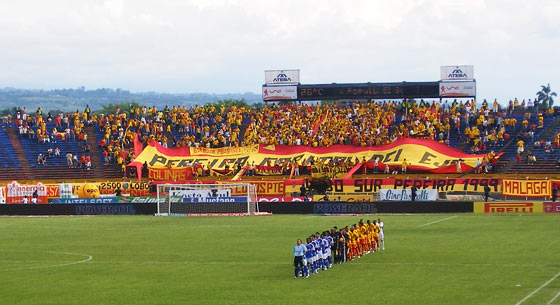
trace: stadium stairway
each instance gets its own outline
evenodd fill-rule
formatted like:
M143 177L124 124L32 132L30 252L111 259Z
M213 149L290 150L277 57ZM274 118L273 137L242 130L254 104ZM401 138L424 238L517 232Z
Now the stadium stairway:
M5 133L7 137L2 140L8 140L13 148L12 152L7 151L5 156L2 157L12 159L16 158L17 162L13 161L13 168L12 166L4 168L0 172L0 180L20 180L29 179L31 176L31 169L28 162L22 146L19 140L17 131L15 127L9 127L5 129Z
M104 172L104 166L100 156L101 156L97 143L97 138L93 126L88 126L84 128L87 135L87 143L90 147L90 156L92 165L92 169L95 174L95 178L103 178Z
M513 164L501 172L504 174L558 174L560 168L556 166L556 160L542 160L538 161L534 164L523 163L519 163L515 160L511 160L509 164Z

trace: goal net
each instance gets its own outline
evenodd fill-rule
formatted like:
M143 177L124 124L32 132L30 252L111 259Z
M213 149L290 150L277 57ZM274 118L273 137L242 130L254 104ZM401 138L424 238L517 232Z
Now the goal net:
M258 212L258 203L255 185L248 183L226 183L222 184L161 184L157 185L157 215L167 216L172 215L184 216L205 214L210 215L247 215Z

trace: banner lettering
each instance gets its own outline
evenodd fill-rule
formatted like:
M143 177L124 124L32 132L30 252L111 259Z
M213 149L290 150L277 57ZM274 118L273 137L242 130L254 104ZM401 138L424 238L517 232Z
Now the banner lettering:
M382 189L409 189L414 185L418 190L429 189L437 190L439 192L484 192L484 187L489 186L491 193L501 193L501 180L494 178L453 178L431 179L384 179L360 178L358 179L332 179L332 188L328 191L333 194L364 194L377 193ZM295 180L286 180L286 194L298 193L304 181L303 179Z
M543 213L543 202L474 202L474 213L492 214L513 213Z
M380 201L412 201L412 193L410 189L380 189ZM438 198L438 191L433 189L421 189L417 191L415 201L436 201Z
M163 148L157 142L153 141L146 147L142 151L129 166L141 166L146 163L150 171L150 179L157 180L179 180L181 174L170 172L162 172L161 169L182 169L191 168L194 163L214 170L224 170L227 166L231 170L236 162L240 169L249 164L268 167L278 163L283 164L289 164L297 162L299 166L315 164L324 169L342 167L346 168L346 164L361 162L372 162L377 158L381 164L387 164L393 169L400 168L405 160L409 171L425 171L437 173L455 173L457 169L456 163L461 160L463 172L475 166L477 159L483 159L485 155L471 155L432 140L420 139L401 139L391 144L371 147L360 147L344 145L335 145L328 147L291 146L283 145L254 145L238 148L167 148Z
M502 192L503 196L526 197L549 197L551 194L551 184L550 180L517 180L503 179Z

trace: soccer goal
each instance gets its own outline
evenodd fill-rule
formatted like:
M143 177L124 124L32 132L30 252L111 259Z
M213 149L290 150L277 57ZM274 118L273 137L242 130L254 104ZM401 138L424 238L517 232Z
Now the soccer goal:
M183 216L194 215L248 215L259 212L258 207L258 203L255 184L247 183L226 183L222 184L158 184L156 189L157 195L157 211L156 215L166 216L171 215Z

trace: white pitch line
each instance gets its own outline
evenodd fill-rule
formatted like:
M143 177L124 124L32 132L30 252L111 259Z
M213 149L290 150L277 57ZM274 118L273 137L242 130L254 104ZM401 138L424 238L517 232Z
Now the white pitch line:
M547 305L549 305L553 303L560 295L560 292L558 292L548 303L547 301Z
M0 250L0 252L32 252L52 254L61 254L68 255L83 256L88 258L78 261L70 262L66 262L58 264L38 266L25 267L5 269L0 269L0 271L9 271L24 270L37 269L57 267L74 265L87 262L92 260L93 256L85 254L69 252L46 251L37 251L15 250Z
M289 265L289 262L269 262L247 261L105 261L97 260L92 263L99 264L127 264L150 265L257 265L261 264L270 265ZM528 267L532 268L539 267L551 267L550 265L538 264L527 265L519 264L500 264L476 263L452 264L430 263L421 263L413 262L409 263L403 262L375 262L354 261L348 263L347 266L357 266L359 267L365 265L391 265L395 266L406 265L429 266L458 267L504 267L508 268L515 267Z
M541 289L545 287L551 282L555 280L559 275L560 277L560 272L559 272L541 286L537 288L528 295L515 304L515 305L519 305L521 304L538 292Z
M438 220L431 222L420 225L419 227L421 227L429 225L440 222L448 220L454 218L459 217L457 216L453 216L443 219Z

